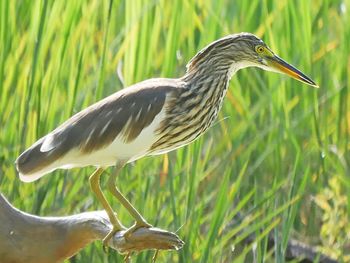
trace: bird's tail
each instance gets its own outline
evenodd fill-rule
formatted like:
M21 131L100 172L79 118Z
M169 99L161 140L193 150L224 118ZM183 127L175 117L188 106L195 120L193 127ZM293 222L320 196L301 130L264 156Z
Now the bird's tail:
M16 161L16 167L19 174L20 179L25 182L31 182L36 180L48 173L56 169L57 165L56 161L59 159L59 155L55 149L48 151L40 151L45 138L42 138L39 140L19 156Z

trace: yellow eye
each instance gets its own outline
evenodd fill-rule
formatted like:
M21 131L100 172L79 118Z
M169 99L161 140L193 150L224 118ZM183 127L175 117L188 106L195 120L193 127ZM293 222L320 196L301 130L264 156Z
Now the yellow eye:
M257 53L263 53L264 51L264 47L262 46L257 46L256 49Z

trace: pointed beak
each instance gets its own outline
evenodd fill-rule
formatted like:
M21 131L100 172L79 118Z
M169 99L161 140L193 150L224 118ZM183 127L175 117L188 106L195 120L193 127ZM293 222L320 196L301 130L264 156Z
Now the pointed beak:
M271 57L266 58L267 63L269 67L273 70L287 75L291 77L308 85L312 86L316 88L320 87L311 79L303 73L293 66L289 64L282 59L275 55L274 55Z

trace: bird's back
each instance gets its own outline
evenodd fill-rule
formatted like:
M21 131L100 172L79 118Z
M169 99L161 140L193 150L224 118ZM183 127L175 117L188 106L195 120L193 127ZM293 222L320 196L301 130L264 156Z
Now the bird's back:
M165 116L165 107L167 99L177 93L184 83L177 79L151 79L134 85L113 94L76 114L50 133L40 139L18 157L16 163L21 179L28 182L33 181L58 168L80 167L89 165L102 166L114 166L118 160L131 161L139 158L145 155L153 143L158 140L156 132Z

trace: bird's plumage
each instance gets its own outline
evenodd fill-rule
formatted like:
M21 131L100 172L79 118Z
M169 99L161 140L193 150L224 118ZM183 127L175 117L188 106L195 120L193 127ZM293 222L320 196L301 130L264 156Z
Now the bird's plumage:
M110 192L128 211L135 220L135 224L126 231L125 235L139 228L151 226L123 195L115 185L116 176L125 164L138 159L146 155L153 155L167 152L188 144L197 138L209 128L217 116L226 93L231 76L238 70L245 67L253 66L286 74L311 86L317 86L312 80L295 68L278 57L257 37L248 33L242 33L222 38L210 44L195 55L187 66L187 73L179 79L153 79L142 82L120 91L98 102L76 114L50 133L39 140L32 146L19 156L16 162L20 177L24 181L28 182L33 181L54 170L60 168L81 167L91 165L98 167L89 178L91 188L107 213L113 227L103 240L103 244L107 245L114 233L124 229L116 214L102 192L100 185L100 178L106 166L115 166L115 170L109 177L107 185Z
M24 181L32 181L58 168L67 168L93 165L99 167L113 166L119 161L126 163L140 158L146 155L160 154L173 150L189 143L196 139L208 129L217 116L228 87L228 83L232 75L241 68L253 66L285 73L310 85L317 85L299 71L276 56L272 52L260 39L250 33L241 33L222 38L210 44L195 55L188 64L186 74L178 79L153 79L138 83L120 91L98 102L76 114L50 133L39 140L19 156L16 162L20 177ZM278 65L274 69L269 65Z
M40 139L32 146L19 156L16 162L22 181L32 181L57 168L67 168L91 165L100 166L114 166L118 159L129 160L135 160L146 154L152 144L157 138L155 131L162 119L164 106L167 98L179 88L181 81L174 79L151 79L122 90L96 103L76 114L50 133Z

